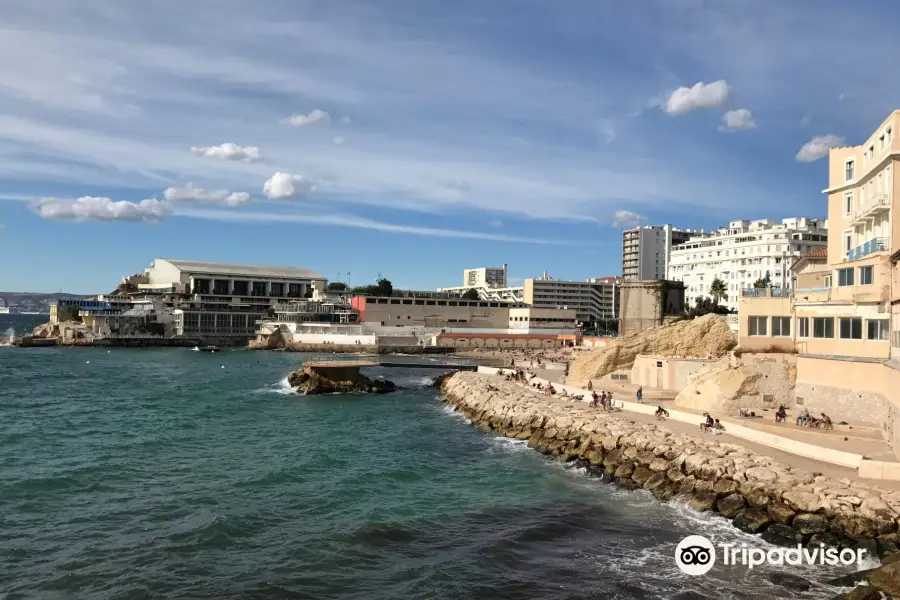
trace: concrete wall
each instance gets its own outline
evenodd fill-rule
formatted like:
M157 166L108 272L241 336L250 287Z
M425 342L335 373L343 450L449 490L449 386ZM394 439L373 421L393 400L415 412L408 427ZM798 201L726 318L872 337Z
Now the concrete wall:
M497 302L473 301L456 299L411 298L395 297L397 298L353 298L354 302L365 322L382 323L386 326L456 327L461 328L471 327L505 329L509 328L509 305Z
M639 332L663 324L666 316L682 315L684 311L684 286L683 282L665 281L624 281L621 286L620 299L620 335L626 335Z
M676 405L696 410L718 413L735 414L741 409L773 409L780 404L793 405L793 388L796 378L796 356L787 354L745 354L739 357L734 356L716 361L706 369L692 376L676 398Z
M326 344L353 345L357 344L372 345L376 344L376 335L324 334L295 333L291 338L292 342L300 344Z
M691 377L712 365L716 361L692 358L663 357L640 355L635 359L630 375L630 381L634 384L648 387L679 391L685 387Z
M800 356L798 360L795 398L810 410L824 411L835 420L859 421L882 426L887 437L895 428L900 436L900 421L896 421L896 428L890 424L897 418L891 414L900 409L900 371L891 368L878 361L860 361Z
M441 347L466 348L540 349L545 348L555 348L563 346L565 341L553 336L498 335L482 334L442 334L436 335L437 345Z

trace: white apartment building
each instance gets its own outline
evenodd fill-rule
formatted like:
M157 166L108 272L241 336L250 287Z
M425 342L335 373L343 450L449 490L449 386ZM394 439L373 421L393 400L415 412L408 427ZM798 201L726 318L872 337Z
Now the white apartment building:
M645 226L623 231L623 250L622 277L626 280L657 280L666 279L672 248L687 241L697 231L681 229L668 224L660 226Z
M728 298L720 300L721 304L736 312L741 289L753 287L754 282L768 275L772 288L788 288L792 287L790 267L799 256L827 246L827 221L798 217L779 221L768 219L752 221L744 220L733 221L716 231L695 233L690 239L672 249L667 279L684 282L685 288L685 307L693 306L699 297L710 297L710 286L714 279L721 279L726 285Z
M489 267L464 270L463 281L463 286L470 288L476 287L499 288L503 288L507 287L507 266L505 263L501 268Z

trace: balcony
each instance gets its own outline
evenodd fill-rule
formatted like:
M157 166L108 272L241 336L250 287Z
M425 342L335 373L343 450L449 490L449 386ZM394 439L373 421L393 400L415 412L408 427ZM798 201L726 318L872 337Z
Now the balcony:
M873 218L879 214L890 210L891 204L891 198L890 194L884 193L876 193L861 203L859 207L853 212L851 219L851 224L856 225L863 224L865 220Z
M876 252L889 251L889 243L888 238L875 238L847 252L846 261L852 261L859 260Z
M788 288L772 287L768 288L742 288L741 293L741 297L759 297L782 298L789 298L793 296L792 290Z

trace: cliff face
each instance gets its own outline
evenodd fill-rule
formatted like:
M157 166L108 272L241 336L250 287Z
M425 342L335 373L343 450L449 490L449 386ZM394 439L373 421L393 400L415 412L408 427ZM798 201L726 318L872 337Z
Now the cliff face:
M746 354L737 359L723 358L706 370L692 377L688 384L677 396L675 402L677 406L712 412L736 412L741 408L754 409L771 408L783 404L789 407L793 405L793 390L796 379L796 356L789 354Z
M640 333L618 338L604 348L595 350L576 359L571 365L569 381L575 385L581 384L592 378L601 378L618 370L631 368L638 354L668 356L720 357L735 347L737 343L736 337L727 324L720 316L711 314L692 320L678 322L648 329Z

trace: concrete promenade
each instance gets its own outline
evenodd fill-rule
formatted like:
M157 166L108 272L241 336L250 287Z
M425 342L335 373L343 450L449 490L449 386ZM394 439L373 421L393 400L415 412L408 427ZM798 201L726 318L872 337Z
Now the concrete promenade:
M900 467L886 442L869 438L849 438L845 441L843 436L795 428L791 422L773 433L767 425L724 415L717 416L727 429L720 440L739 445L759 454L771 457L788 465L839 478L846 478L852 481L871 481L877 478L880 486L900 490L900 481L892 480L893 471L883 478L881 460ZM698 435L702 415L673 406L674 393L661 393L658 398L649 397L645 388L644 403L638 404L633 396L637 387L630 384L611 385L609 380L594 382L594 389L612 391L620 417L642 423L652 423L676 432ZM590 402L590 394L583 388L565 385L554 380L553 385L560 392L564 389L570 394L584 394L584 402ZM666 421L658 421L653 414L659 404L671 413ZM498 368L480 367L478 372L495 376ZM573 401L557 396L547 397L548 402L565 403ZM537 377L532 382L544 383L548 380ZM874 465L879 475L872 476ZM870 475L862 478L862 472Z

